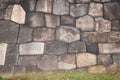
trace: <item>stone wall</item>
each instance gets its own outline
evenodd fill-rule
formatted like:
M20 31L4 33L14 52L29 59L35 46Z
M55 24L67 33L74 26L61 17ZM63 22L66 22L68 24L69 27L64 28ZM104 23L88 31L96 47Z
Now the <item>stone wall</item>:
M80 71L97 72L103 72L120 71L120 4L119 0L0 0L0 73L5 74L3 73L10 74L15 74L31 72L51 71L68 70Z

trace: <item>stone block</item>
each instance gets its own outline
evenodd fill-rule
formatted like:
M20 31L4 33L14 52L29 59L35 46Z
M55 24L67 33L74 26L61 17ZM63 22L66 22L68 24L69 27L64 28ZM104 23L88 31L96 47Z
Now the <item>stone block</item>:
M4 9L8 6L7 5L6 3L0 3L0 9Z
M113 20L112 23L112 30L115 31L120 31L120 21L118 20Z
M109 35L109 42L120 42L120 32L118 31L112 31L114 32L110 32Z
M12 76L13 72L13 67L11 66L0 66L0 75L8 76Z
M69 43L79 40L80 40L80 32L76 27L70 26L61 26L57 28L56 31L56 39L59 41L61 41Z
M25 69L25 73L38 72L42 71L36 67L38 66L26 66Z
M19 49L20 55L31 55L44 54L44 43L40 42L32 42L30 43L20 44L20 48Z
M0 19L4 19L5 10L0 10Z
M120 54L116 55L113 55L113 60L114 66L115 64L120 72Z
M70 3L75 3L75 0L66 0Z
M76 0L76 3L89 3L93 0Z
M118 72L117 66L114 64L112 64L106 67L107 72Z
M15 75L24 74L25 72L25 67L19 67L15 66L13 69L13 74Z

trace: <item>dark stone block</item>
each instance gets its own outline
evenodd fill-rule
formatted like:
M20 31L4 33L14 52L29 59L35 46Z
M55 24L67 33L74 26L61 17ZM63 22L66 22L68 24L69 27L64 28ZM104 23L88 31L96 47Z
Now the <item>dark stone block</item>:
M0 66L0 75L5 74L12 74L13 72L13 67L11 66Z
M21 74L25 73L25 67L22 67L18 66L20 67L17 66L15 67L14 67L13 71L14 69L13 73L14 71L14 75Z
M0 10L0 19L4 19L5 10Z
M5 3L0 3L0 9L5 9L8 5Z
M37 72L42 71L36 67L38 66L26 66L25 69L25 73L33 72Z
M117 64L117 68L119 69L120 72L120 54L116 54L112 56L113 58L113 62L116 66Z
M116 21L112 21L112 30L116 31L120 31L120 21L118 20L114 20Z

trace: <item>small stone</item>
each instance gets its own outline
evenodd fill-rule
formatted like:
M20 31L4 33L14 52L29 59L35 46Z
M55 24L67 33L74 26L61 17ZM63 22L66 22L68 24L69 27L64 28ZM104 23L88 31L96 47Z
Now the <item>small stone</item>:
M103 44L99 44L99 52L105 54L120 53L120 43L105 43Z
M111 30L111 21L106 20L103 18L95 18L95 30L99 32L110 32Z
M78 41L74 41L76 42L73 42L69 44L68 53L77 53L86 52L86 46L84 42Z
M20 51L19 49L20 55L31 55L44 54L44 43L40 42L30 42L32 43L20 44Z
M60 15L65 15L69 14L69 3L65 0L53 0L53 14Z
M120 31L120 21L119 20L115 20L113 21L112 22L112 30L116 31Z
M60 17L58 16L47 14L45 16L46 23L46 27L55 28L60 25Z
M66 55L62 55L58 56L58 68L61 69L69 70L70 69L76 68L75 61L75 54L64 54Z
M31 12L33 13L28 13L26 19L26 24L31 27L41 27L45 26L44 14L42 13L37 13Z
M97 64L96 59L96 55L89 53L81 53L76 55L77 63L77 67L82 67L96 65Z
M59 41L67 42L68 43L73 42L79 40L80 40L80 31L76 28L72 26L61 26L57 28L56 31L56 39Z
M45 46L45 53L48 54L57 54L58 55L67 53L68 45L65 43L57 41L53 41L51 42L47 42Z
M114 64L110 65L106 67L107 72L118 72L117 66Z
M114 65L116 65L120 72L120 54L116 55L113 55L113 61Z
M76 27L83 31L93 31L94 29L94 20L91 16L87 15L88 16L79 17L81 18L76 19Z
M70 7L70 15L74 17L80 17L86 15L88 12L88 5L86 4L71 4Z
M38 65L37 65L39 69L46 70L57 70L57 66L58 68L57 63L58 65L57 60L57 56L53 55L45 55L39 58L39 60Z
M105 67L101 65L96 65L98 66L93 66L88 68L88 72L93 73L105 73L106 72L106 68Z
M93 0L76 0L77 3L89 3Z
M5 63L6 54L7 48L7 44L5 43L0 43L0 65L4 65Z
M92 3L94 2L90 3L89 11L89 15L96 17L101 16L103 16L103 5L100 3Z
M25 23L25 19L26 13L22 7L21 5L15 4L13 7L13 8L11 16L11 20L19 24L24 24Z
M112 32L110 32L109 35L109 41L112 42L120 42L120 32L116 31Z
M49 29L45 28L35 28L33 31L33 41L53 41L54 39L54 35L55 31L56 30L52 29L47 28Z

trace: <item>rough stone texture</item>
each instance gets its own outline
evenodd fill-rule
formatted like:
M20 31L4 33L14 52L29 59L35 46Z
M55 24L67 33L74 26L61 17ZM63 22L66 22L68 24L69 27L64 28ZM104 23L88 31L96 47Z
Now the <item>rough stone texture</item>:
M46 27L53 28L55 28L60 25L60 17L58 16L47 14L45 16L46 23Z
M35 28L33 31L33 41L53 41L54 40L54 36L55 30L54 29L40 28Z
M120 43L105 43L103 44L99 44L99 52L105 54L116 53L120 53Z
M87 66L96 65L97 64L96 59L96 55L89 53L81 53L76 55L77 63L77 67L83 67Z
M45 55L41 57L40 56L38 64L38 68L44 70L57 70L57 66L58 68L57 63L57 56L53 55Z
M88 16L79 17L81 18L76 19L76 27L80 29L82 31L93 31L94 27L94 20L91 16L87 15Z
M110 32L111 30L111 21L106 20L102 18L95 18L95 30L99 32Z
M106 67L107 72L117 72L118 70L116 65L114 64L110 65Z
M70 15L74 17L78 17L86 15L88 12L88 5L86 4L71 4L70 7Z
M77 3L91 3L89 2L93 0L76 0Z
M118 20L114 20L116 21L112 21L112 30L116 31L120 31L120 21Z
M75 0L66 0L70 3L75 3Z
M94 0L92 1L99 2L110 2L112 0ZM114 0L114 1L115 1L116 0Z
M96 66L93 66L88 68L88 72L93 73L102 73L106 72L106 68L104 66L100 65Z
M6 54L7 48L7 44L5 43L0 43L0 65L4 65L5 63Z
M26 19L26 24L31 27L41 27L45 26L44 14L42 13L37 13L31 12L33 13L28 13Z
M58 68L60 69L64 69L68 70L71 69L76 68L75 61L75 54L64 54L66 55L62 55L58 56Z
M11 66L0 66L0 75L4 75L5 74L7 76L12 76L13 72L12 73L13 67Z
M0 9L5 9L7 6L8 5L4 3L0 3Z
M26 13L22 7L23 6L17 4L13 6L13 8L11 16L11 20L15 22L20 24L24 24L25 23L25 19ZM19 15L19 16L18 17L18 15Z
M47 42L45 46L45 53L48 54L57 54L58 55L67 53L68 45L65 43L57 41L52 41L54 42Z
M116 66L117 64L117 68L119 69L120 72L120 54L118 55L113 55L113 61Z
M56 33L56 39L60 41L69 42L67 43L73 42L79 40L80 40L80 31L76 28L72 26L61 26L57 28Z
M65 0L53 0L53 13L57 15L65 15L69 14L69 3Z
M95 32L84 32L83 34L82 32L81 39L82 41L94 43L103 43L108 41L108 34L107 33Z
M68 53L77 53L86 52L86 46L84 42L79 41L75 41L75 42L69 44Z
M13 69L14 74L13 72L14 75L23 74L25 73L25 68L23 67L16 67L16 65Z
M0 42L14 43L15 43L17 42L17 38L19 25L17 25L17 24L10 21L0 20Z
M120 13L119 15L120 11L120 7L119 4L120 6L119 2L114 2L112 3L105 3L104 6L104 18L107 19L112 20L116 19L120 19Z
M51 13L52 11L52 0L38 0L37 3L36 7L36 11L43 12Z
M30 42L32 43L20 44L20 51L19 49L20 55L31 55L44 54L44 43L40 42Z
M0 10L0 19L4 19L5 10Z
M38 72L42 71L36 66L26 66L25 69L25 73Z
M89 11L89 15L96 17L97 16L103 16L103 5L100 3L92 3L94 2L90 3Z
M109 41L112 42L120 42L120 32L116 31L112 32L110 32L109 35Z

